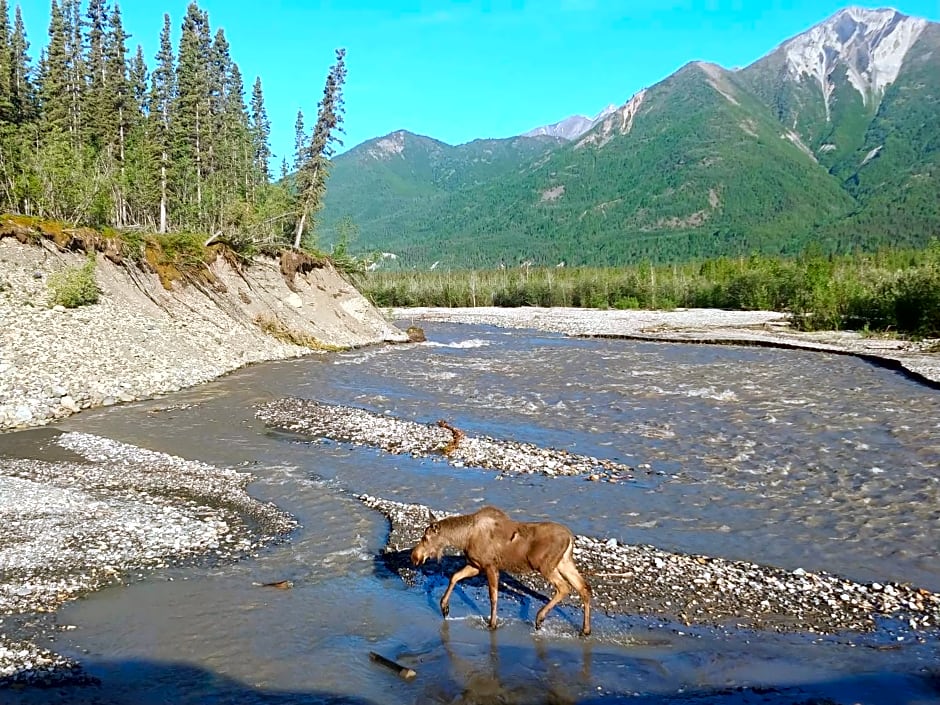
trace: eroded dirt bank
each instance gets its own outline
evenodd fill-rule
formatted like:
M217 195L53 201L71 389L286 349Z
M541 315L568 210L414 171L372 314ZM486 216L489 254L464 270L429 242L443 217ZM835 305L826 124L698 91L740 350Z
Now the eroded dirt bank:
M49 240L26 245L11 237L0 237L0 430L42 425L86 408L151 397L199 384L250 363L301 356L319 350L346 348L407 339L327 262L285 273L277 258L257 258L249 267L237 266L222 256L206 267L202 281L173 282L167 290L156 272L144 271L131 263L116 264L98 252L94 275L101 292L99 303L71 309L49 306L51 275L83 264L85 254L61 249Z

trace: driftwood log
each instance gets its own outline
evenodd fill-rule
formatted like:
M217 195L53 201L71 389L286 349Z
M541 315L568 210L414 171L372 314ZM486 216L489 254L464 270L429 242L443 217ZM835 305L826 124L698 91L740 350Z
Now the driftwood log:
M410 668L397 663L375 652L369 652L370 659L375 662L389 669L405 680L413 680L417 675L416 671Z

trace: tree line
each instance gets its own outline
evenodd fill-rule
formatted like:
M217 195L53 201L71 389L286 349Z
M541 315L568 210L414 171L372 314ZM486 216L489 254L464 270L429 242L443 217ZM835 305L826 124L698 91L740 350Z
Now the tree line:
M491 270L413 271L372 271L358 275L357 287L378 307L560 306L611 309L670 309L678 307L717 308L736 310L772 310L791 313L793 325L802 330L855 330L886 331L923 338L940 338L940 240L934 240L926 248L883 248L873 251L831 256L816 245L793 257L758 255L714 258L669 265L656 265L649 262L623 267L519 267Z
M208 14L193 1L186 10L177 47L171 41L171 17L165 13L156 56L149 65L141 46L130 52L119 5L102 1L52 0L47 45L34 65L19 5L11 20L7 0L0 0L0 211L127 231L205 233L237 245L279 244L299 246L312 244L314 214L321 206L330 159L342 133L345 49L336 50L335 63L329 70L313 129L305 129L303 112L298 111L294 161L283 160L277 179L271 174L270 123L265 106L261 78L255 78L247 102L244 80L222 28L212 31Z

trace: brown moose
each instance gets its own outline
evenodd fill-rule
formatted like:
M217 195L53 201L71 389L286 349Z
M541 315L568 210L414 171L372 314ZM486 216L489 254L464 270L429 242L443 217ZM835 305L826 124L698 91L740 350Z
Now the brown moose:
M445 548L449 546L462 550L468 564L454 573L440 602L442 616L448 617L451 594L458 581L484 573L489 586L490 608L489 628L496 629L499 570L519 573L538 572L555 588L554 596L536 613L535 628L540 628L547 614L574 589L580 595L584 611L582 635L590 635L590 612L591 590L578 571L573 559L574 536L566 526L553 522L515 522L501 510L487 506L472 514L448 517L440 520L431 515L431 522L410 555L413 565L421 565L431 557L439 561Z

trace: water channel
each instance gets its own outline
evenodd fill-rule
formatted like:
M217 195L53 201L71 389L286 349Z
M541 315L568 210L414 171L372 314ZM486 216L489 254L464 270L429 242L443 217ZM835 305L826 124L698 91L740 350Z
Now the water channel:
M554 334L469 325L427 324L428 343L374 348L258 365L163 399L85 412L58 425L214 464L249 470L257 476L249 491L295 515L302 525L289 540L233 565L172 568L91 595L60 610L57 651L80 659L103 686L17 696L17 702L132 703L574 703L629 702L724 703L791 702L927 703L940 701L940 639L936 634L887 646L850 635L818 636L685 628L665 621L613 619L598 614L592 638L578 639L579 613L563 608L538 634L532 630L533 605L503 598L498 631L485 630L486 589L468 588L454 594L450 619L442 621L436 607L444 582L429 592L410 588L378 562L388 528L385 517L361 505L352 495L362 493L469 513L490 502L526 519L562 520L578 533L795 569L830 572L861 581L901 581L940 592L940 394L899 374L853 358L790 350L568 338ZM274 432L253 418L256 405L281 396L309 397L429 423L443 418L466 431L612 458L639 468L632 482L614 485L576 478L512 477ZM419 677L408 683L369 661L372 650L414 667ZM293 580L292 590L261 589L256 583Z

